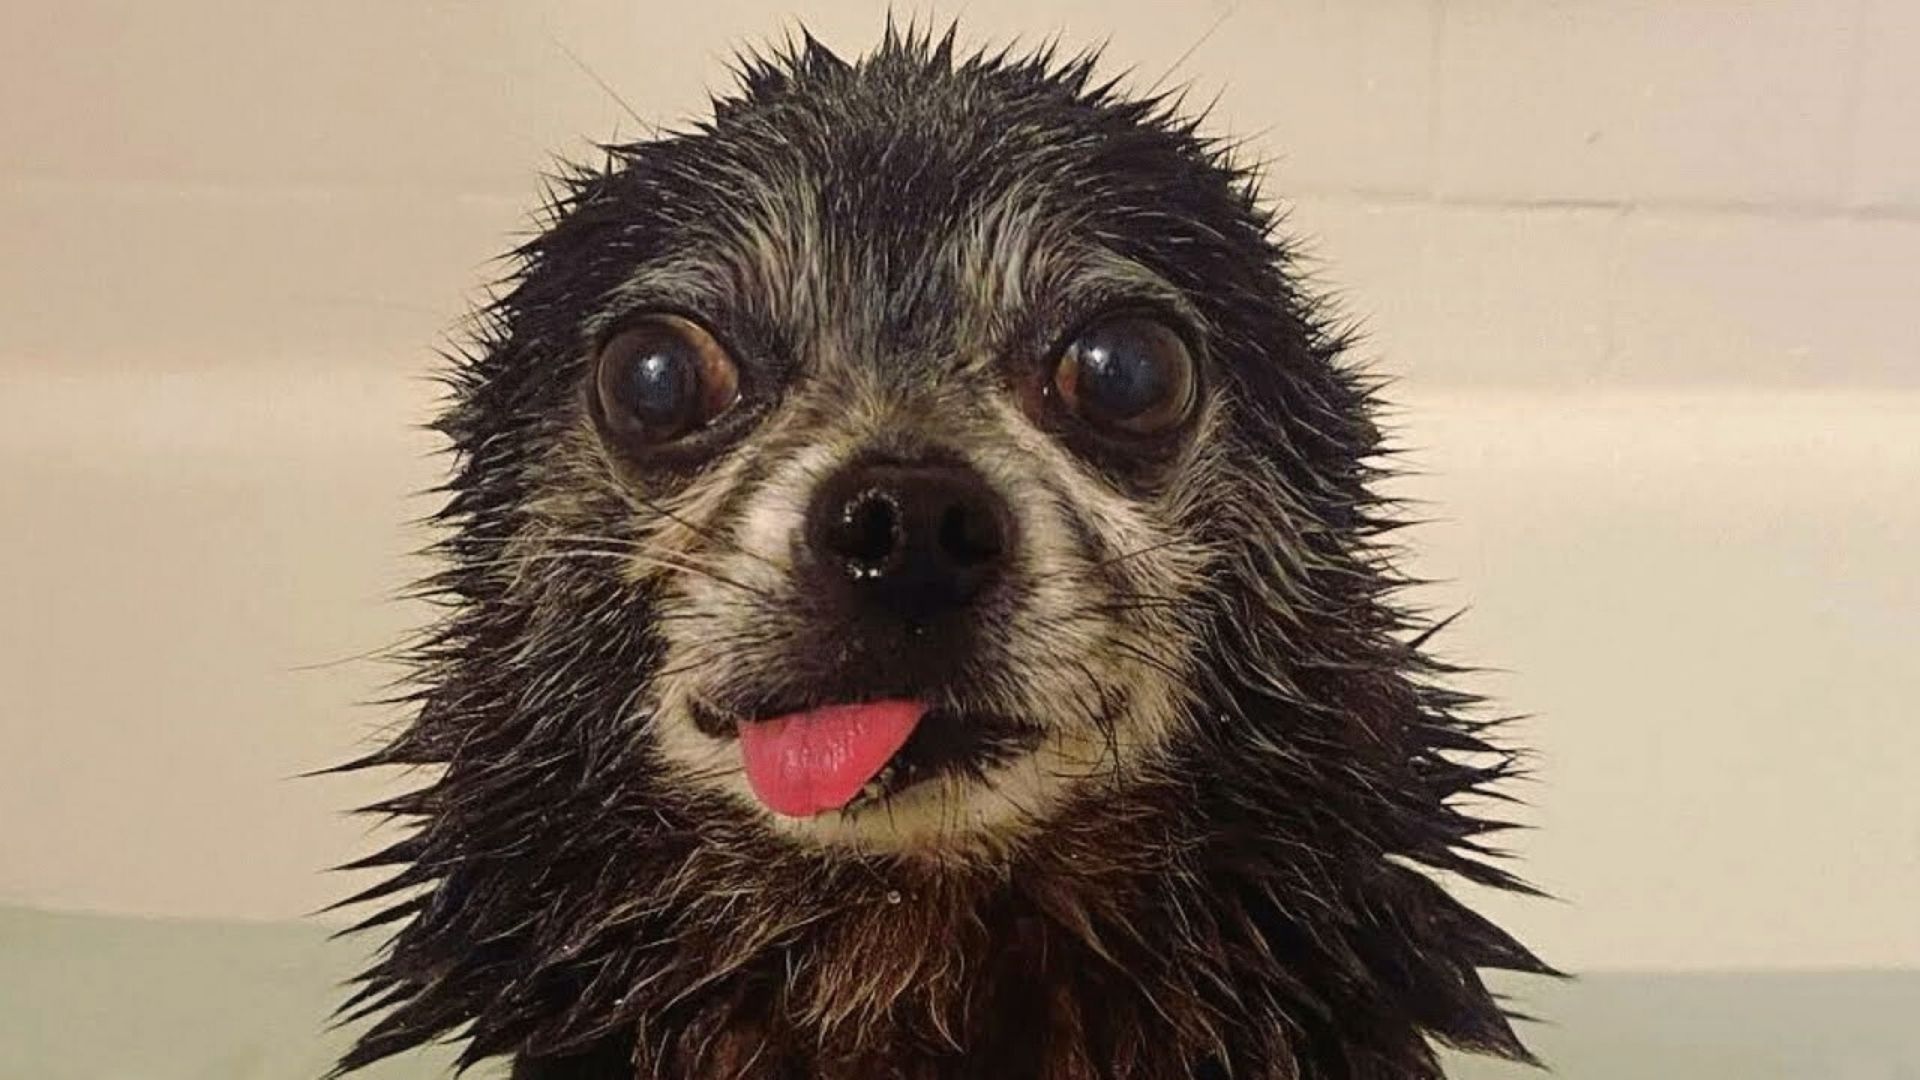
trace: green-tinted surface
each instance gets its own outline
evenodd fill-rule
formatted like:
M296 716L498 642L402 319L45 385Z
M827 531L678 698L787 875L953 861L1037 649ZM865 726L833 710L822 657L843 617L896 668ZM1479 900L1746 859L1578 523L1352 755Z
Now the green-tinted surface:
M0 1080L309 1080L322 1074L345 1037L320 1032L342 981L371 940L331 943L313 926L148 921L0 909ZM1711 1080L1920 1080L1920 972L1657 975L1602 974L1559 985L1533 980L1511 986L1521 1010L1553 1020L1526 1026L1529 1040L1560 1076L1581 1080L1648 1077ZM422 1054L364 1073L371 1080L447 1077L450 1053ZM1461 1059L1453 1070L1460 1080L1482 1080L1539 1075L1522 1068ZM499 1074L476 1069L469 1077L488 1080Z

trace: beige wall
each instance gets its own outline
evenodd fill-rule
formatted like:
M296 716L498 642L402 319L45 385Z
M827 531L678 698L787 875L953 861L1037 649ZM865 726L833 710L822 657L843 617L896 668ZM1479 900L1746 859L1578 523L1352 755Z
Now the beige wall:
M1920 963L1919 575L1913 554L1920 529L1920 5L1902 2L1298 2L1175 4L969 0L967 35L1109 39L1112 62L1149 84L1198 41L1179 71L1198 103L1220 93L1214 128L1249 137L1348 311L1368 321L1367 352L1404 378L1400 423L1426 475L1402 481L1439 519L1411 535L1439 606L1473 603L1448 650L1512 673L1486 679L1542 752L1526 868L1566 903L1492 903L1557 961L1575 967L1877 966ZM542 161L639 126L568 55L599 73L651 122L695 112L733 45L778 31L787 8L766 3L85 3L9 0L0 62L0 778L0 901L149 913L290 917L336 896L348 883L314 873L364 846L363 827L337 811L370 793L369 781L288 779L344 757L387 714L351 706L391 672L348 658L391 642L417 614L384 598L408 578L432 443L407 427L427 415L430 353L526 218ZM827 41L856 51L877 35L883 4L818 4L806 16Z

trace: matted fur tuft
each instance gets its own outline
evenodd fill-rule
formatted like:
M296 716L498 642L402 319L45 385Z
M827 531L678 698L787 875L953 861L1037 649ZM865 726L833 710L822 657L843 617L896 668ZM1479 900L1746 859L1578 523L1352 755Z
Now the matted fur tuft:
M355 866L394 868L390 880L348 901L386 904L360 927L398 927L343 1014L378 1019L341 1062L341 1073L448 1035L464 1038L463 1062L511 1054L525 1080L724 1077L1356 1080L1440 1076L1430 1041L1526 1059L1480 969L1549 970L1522 946L1433 883L1422 867L1507 889L1526 887L1489 861L1484 836L1502 827L1469 807L1515 770L1423 647L1430 629L1391 600L1399 585L1380 540L1397 523L1370 486L1379 478L1374 386L1342 359L1343 337L1292 282L1288 253L1244 172L1161 99L1131 100L1094 81L1092 56L955 55L952 38L891 31L876 53L849 64L813 41L739 61L739 85L696 130L609 149L607 163L558 180L545 230L519 250L515 279L485 314L476 348L453 362L442 430L456 452L435 550L446 568L421 586L445 613L413 651L412 724L385 748L350 767L424 766L432 780L370 809L412 821L405 838ZM828 213L850 213L897 175L907 183L875 246L910 251L915 230L949 228L959 195L1033 189L1110 249L1166 278L1198 313L1224 374L1209 503L1178 525L1213 556L1193 604L1192 717L1157 758L1112 784L1091 786L1039 824L1031 841L953 861L823 849L777 834L746 808L657 768L638 707L664 653L656 596L555 534L554 521L623 521L624 510L595 486L569 486L584 328L668 237L703 236L702 198L751 204L763 177L804 168L821 181Z

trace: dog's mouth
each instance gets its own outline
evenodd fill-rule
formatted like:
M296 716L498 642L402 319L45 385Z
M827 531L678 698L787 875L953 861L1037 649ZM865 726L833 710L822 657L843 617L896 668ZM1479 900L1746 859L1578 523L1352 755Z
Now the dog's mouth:
M1041 734L1033 725L995 714L956 709L917 698L882 699L758 710L729 724L708 709L700 719L703 729L729 731L736 736L748 784L759 801L775 814L797 818L852 811L884 801L915 786L946 776L981 776L990 767L1013 759L1037 746Z

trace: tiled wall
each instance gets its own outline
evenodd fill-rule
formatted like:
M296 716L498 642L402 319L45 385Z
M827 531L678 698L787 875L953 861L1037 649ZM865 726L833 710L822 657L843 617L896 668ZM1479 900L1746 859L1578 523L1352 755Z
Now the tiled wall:
M1920 296L1919 5L1893 0L1811 0L1581 3L1402 0L1124 5L978 0L963 11L979 38L1110 39L1110 55L1149 84L1187 53L1166 84L1190 83L1196 104L1217 96L1217 125L1270 163L1271 189L1297 203L1296 220L1395 367L1424 383L1548 385L1713 382L1777 385L1913 385L1920 375L1900 313ZM695 6L576 0L552 5L59 3L13 1L15 30L0 47L0 214L12 254L0 267L6 362L108 363L129 354L190 366L350 355L369 363L399 362L461 309L458 282L472 281L530 203L535 171L553 152L583 153L587 139L639 128L584 69L590 68L651 123L695 112L730 47L787 26L777 5L724 0ZM873 37L881 4L822 4L807 20L826 39L855 48Z
M1434 598L1477 605L1453 638L1460 657L1513 669L1494 685L1544 752L1528 868L1573 903L1500 907L1568 966L1870 965L1920 962L1920 786L1912 783L1920 581L1909 553L1920 524L1920 4L1897 0L1612 2L1356 0L1174 4L973 0L959 7L967 37L1102 40L1136 85L1181 83L1265 168L1323 282L1369 330L1364 352L1404 379L1402 421L1432 478L1410 482L1443 519L1415 536L1426 569L1459 580ZM366 789L282 778L338 758L379 715L349 708L383 672L360 665L294 669L384 645L413 617L381 598L415 569L401 559L435 464L404 426L428 407L420 372L534 206L537 168L598 138L642 130L600 80L651 124L697 112L732 46L779 30L789 5L578 0L547 4L10 0L0 45L0 346L0 651L0 899L133 911L286 917L344 889L311 873L361 841L333 812ZM826 41L855 52L877 34L884 5L822 2L800 11Z

